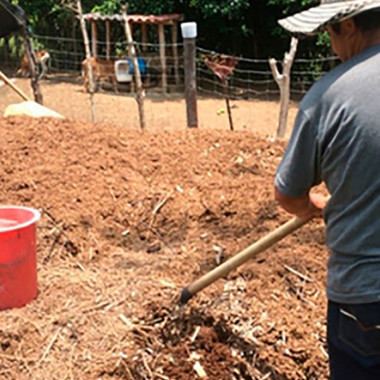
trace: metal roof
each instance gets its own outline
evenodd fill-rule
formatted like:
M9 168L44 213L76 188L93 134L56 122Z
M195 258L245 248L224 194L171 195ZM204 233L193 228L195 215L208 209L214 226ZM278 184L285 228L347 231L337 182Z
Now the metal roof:
M132 14L127 16L129 22L133 23L150 24L173 24L174 22L178 22L183 20L183 16L180 14L172 14L152 15L136 14ZM89 13L83 15L84 19L90 21L117 21L122 22L124 17L120 14L108 15L102 15L99 13Z

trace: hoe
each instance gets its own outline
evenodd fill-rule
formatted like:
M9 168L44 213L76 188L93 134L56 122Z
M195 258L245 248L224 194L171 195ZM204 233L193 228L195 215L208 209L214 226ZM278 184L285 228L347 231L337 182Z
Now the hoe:
M180 306L184 306L196 293L207 287L218 279L225 276L230 272L250 259L259 253L267 249L311 220L311 217L303 219L297 217L296 216L253 244L231 258L225 262L204 275L183 289L180 296Z

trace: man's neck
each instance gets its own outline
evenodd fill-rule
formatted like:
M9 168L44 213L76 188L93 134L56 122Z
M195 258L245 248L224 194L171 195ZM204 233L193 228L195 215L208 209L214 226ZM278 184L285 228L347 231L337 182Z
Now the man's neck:
M372 46L380 43L380 29L375 30L377 31L364 32L362 33L362 37L360 42L358 46L359 50L358 53Z
M352 40L345 46L347 46L344 52L346 54L340 57L343 62L351 58L360 53L366 49L372 46L380 43L380 30L367 32L363 32L358 30L350 39Z

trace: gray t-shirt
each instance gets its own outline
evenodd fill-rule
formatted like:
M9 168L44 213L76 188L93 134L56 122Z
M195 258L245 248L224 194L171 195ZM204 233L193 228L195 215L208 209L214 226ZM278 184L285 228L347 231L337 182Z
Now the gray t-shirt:
M275 186L287 196L296 197L303 195L312 187L324 181L332 197L323 212L327 228L327 245L332 250L328 263L327 296L332 301L344 303L366 303L380 301L380 219L380 150L380 43L369 48L335 68L314 84L301 102L291 137L282 161L276 173Z

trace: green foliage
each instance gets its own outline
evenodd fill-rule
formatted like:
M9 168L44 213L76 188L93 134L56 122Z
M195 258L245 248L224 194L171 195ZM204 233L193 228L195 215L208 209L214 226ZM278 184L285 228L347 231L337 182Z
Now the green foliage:
M214 17L218 16L227 17L231 19L241 15L243 11L249 7L250 3L246 0L211 0L207 1L201 0L191 0L189 5L191 9L192 8L198 9L206 18L210 17Z
M317 34L316 45L321 47L326 48L327 47L329 51L330 49L331 42L329 34L325 31L325 32Z
M249 57L283 56L284 52L289 48L290 34L278 25L277 20L305 9L316 3L312 0L169 0L82 0L83 13L100 12L104 14L119 14L122 5L128 3L128 14L148 14L183 13L185 21L189 20L198 22L199 38L199 43L202 47L227 53ZM15 4L19 4L26 12L34 34L67 37L73 37L78 24L75 13L64 4L75 5L76 0L10 0ZM330 54L330 42L327 35L322 34L316 38L306 39L299 44L297 56L301 57L319 54Z
M315 5L315 1L313 0L300 0L302 1L294 0L268 0L268 5L273 5L280 8L282 11L283 18L306 9L310 7Z
M13 36L8 39L7 49L8 47L8 52L10 56L10 59L16 60L19 56L20 55L19 48L19 44L16 43L16 38L18 37ZM0 50L3 49L5 49L6 41L5 39L0 39Z
M128 12L131 13L152 14L156 14L169 13L174 12L175 0L132 0L128 2ZM93 12L100 12L103 14L112 14L119 13L122 5L126 4L126 2L122 0L106 0L100 2L92 7L91 10Z
M112 1L113 0L110 0L102 2L102 4L96 5L90 10L93 12L99 12L102 14L107 15L112 14L119 13L122 4L122 0L118 0Z
M127 2L129 7L128 9L129 13L154 14L159 14L175 12L182 9L190 8L201 14L206 18L218 16L227 17L232 19L239 15L246 9L249 7L249 0L211 0L207 1L201 0L192 0L188 1L184 0L131 0ZM104 14L110 14L120 12L121 5L125 4L126 2L122 0L105 0L103 1L97 1L95 5L92 6L91 11L98 11Z

